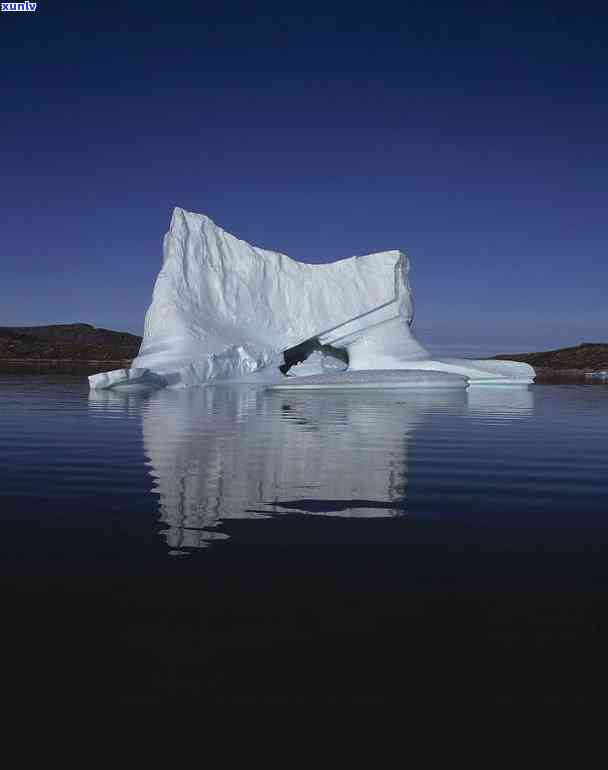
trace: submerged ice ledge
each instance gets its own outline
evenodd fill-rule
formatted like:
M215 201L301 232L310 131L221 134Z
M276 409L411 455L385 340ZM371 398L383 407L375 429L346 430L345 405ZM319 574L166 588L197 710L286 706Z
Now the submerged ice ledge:
M425 389L436 388L450 388L465 389L468 384L467 377L443 372L411 370L359 370L333 374L325 374L286 378L286 381L273 385L272 389L329 389L352 388L421 388Z
M106 389L127 386L140 385L150 387L164 387L168 384L164 378L147 369L138 368L120 369L90 376L89 381L92 388L97 389Z
M410 260L403 252L396 250L337 260L331 264L313 265L295 261L283 254L254 247L218 227L210 218L176 208L163 244L163 264L154 288L152 303L146 315L143 342L132 367L89 376L91 389L130 387L188 387L217 381L255 382L288 387L318 387L322 382L310 377L325 377L325 386L394 387L426 382L418 387L465 387L470 384L526 384L534 381L533 367L517 362L434 358L412 335L413 306L408 278ZM321 357L326 363L320 374L318 365L293 367L293 376L286 376L288 352L294 350L305 357L314 351L324 351ZM331 351L349 363L342 374L331 367ZM309 385L294 383L306 379Z

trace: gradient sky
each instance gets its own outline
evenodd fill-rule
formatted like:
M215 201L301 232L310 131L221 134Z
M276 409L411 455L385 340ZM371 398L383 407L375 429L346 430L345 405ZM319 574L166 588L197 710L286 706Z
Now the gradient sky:
M236 236L311 263L393 248L404 249L411 257L417 335L435 350L467 354L534 350L608 339L608 13L598 4L544 5L514 11L508 3L438 5L414 2L337 5L238 3L109 3L96 7L42 0L36 13L0 14L0 233L0 326L81 322L140 333L161 259L161 242L174 205L207 214Z

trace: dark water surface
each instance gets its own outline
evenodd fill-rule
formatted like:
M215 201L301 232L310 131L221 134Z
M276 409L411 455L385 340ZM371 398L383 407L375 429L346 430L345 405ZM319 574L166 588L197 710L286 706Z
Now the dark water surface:
M59 691L83 699L142 704L198 698L219 702L383 702L395 698L431 704L473 697L498 702L585 700L603 692L608 575L608 386L575 384L480 388L466 392L272 392L241 386L153 392L89 392L84 377L73 374L0 374L0 512L3 601L19 692L53 700Z

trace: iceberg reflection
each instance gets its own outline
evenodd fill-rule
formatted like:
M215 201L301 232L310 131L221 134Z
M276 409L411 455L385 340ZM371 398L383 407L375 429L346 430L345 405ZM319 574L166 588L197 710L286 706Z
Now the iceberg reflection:
M376 392L324 392L315 394L285 391L276 392L244 386L209 386L185 391L159 390L147 396L143 410L143 442L159 502L161 519L167 526L164 534L171 549L205 547L211 539L223 536L218 529L224 519L260 518L292 512L351 517L379 517L403 515L406 510L408 445L412 432L422 424L429 413L439 410L461 413L467 406L464 391Z
M492 386L472 386L467 389L467 416L473 418L486 417L498 422L520 418L531 415L534 409L534 397L532 389L525 385L494 385Z

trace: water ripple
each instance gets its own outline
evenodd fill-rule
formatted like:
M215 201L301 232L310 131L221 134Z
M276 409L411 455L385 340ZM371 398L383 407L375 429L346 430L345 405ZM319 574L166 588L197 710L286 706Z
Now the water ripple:
M171 552L204 547L224 537L221 530L226 521L304 514L347 518L438 517L497 524L517 521L549 528L556 521L603 523L608 509L608 388L581 385L522 388L471 388L468 393L271 392L253 388L218 386L188 390L145 393L89 392L82 380L54 377L13 378L0 376L0 494L5 526L25 516L58 517L80 527L83 520L105 532L107 511L125 528L145 526L157 538L157 530Z

